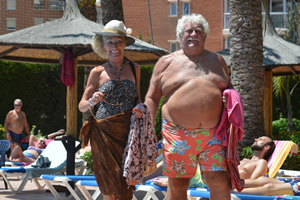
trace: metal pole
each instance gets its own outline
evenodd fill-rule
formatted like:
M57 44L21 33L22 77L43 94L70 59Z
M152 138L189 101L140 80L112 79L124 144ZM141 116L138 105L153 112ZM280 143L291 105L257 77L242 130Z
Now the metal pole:
M149 0L147 0L148 6L148 13L149 17L150 29L151 40L151 44L155 45L154 44L154 42L152 28L152 23L151 18L150 7Z

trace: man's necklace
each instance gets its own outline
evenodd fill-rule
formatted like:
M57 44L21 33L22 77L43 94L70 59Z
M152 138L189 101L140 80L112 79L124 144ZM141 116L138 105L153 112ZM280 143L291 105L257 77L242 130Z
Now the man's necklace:
M108 62L109 67L113 70L117 77L117 84L119 87L120 83L120 77L122 70L123 70L125 61L123 61L122 65L119 72L116 71L113 67L109 61Z
M195 65L194 68L197 70L201 68L201 66L198 62L199 56L195 57L197 58L188 57L190 61L191 59L192 63L193 61Z

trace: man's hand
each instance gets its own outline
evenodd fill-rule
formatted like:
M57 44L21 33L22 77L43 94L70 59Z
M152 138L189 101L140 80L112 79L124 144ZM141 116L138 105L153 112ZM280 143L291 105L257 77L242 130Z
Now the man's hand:
M11 141L11 135L8 133L6 133L6 137L8 141Z

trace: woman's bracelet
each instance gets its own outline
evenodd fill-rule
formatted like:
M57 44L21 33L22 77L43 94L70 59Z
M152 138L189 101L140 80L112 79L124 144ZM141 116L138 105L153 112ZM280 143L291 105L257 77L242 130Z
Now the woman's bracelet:
M94 106L91 101L91 97L88 101L89 106L92 107Z
M6 136L10 136L10 133L6 133Z

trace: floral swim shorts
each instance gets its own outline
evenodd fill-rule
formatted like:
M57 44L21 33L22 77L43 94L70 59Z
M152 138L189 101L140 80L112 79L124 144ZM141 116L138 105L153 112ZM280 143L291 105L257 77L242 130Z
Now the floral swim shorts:
M199 162L201 171L227 171L227 165L225 157L226 152L226 148L222 144L222 140L215 140L215 134L216 128L208 129L196 129L190 130L174 124L163 119L162 137L163 155L164 155L163 162L163 174L169 177L176 178L192 178L195 174Z
M300 178L294 178L293 181L290 182L290 184L293 190L294 194L294 196L300 196Z

